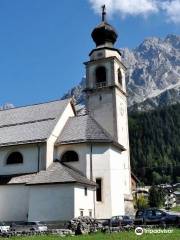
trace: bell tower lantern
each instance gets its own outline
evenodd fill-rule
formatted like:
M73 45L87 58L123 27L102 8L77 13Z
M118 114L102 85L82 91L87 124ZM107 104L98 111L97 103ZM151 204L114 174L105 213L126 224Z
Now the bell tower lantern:
M89 54L90 60L85 63L86 67L86 104L87 110L92 117L117 141L121 144L127 149L129 147L128 134L127 111L127 102L126 93L125 74L126 68L122 62L121 58L121 54L119 50L114 45L117 39L118 35L115 29L106 21L106 17L105 6L102 6L102 21L98 26L94 28L91 35L94 42L95 42L96 46Z

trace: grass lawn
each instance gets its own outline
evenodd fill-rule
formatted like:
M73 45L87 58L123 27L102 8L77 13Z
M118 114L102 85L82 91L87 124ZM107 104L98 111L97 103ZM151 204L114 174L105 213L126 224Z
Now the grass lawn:
M100 233L82 236L64 237L57 236L53 235L45 236L41 236L21 237L13 237L9 239L16 240L63 240L61 239L68 240L117 240L115 239L124 240L179 240L180 238L180 229L173 229L173 232L171 233L155 233L157 234L144 233L143 235L139 236L138 236L133 232L135 231L118 233L107 234L109 233L104 234Z
M171 207L170 211L180 212L180 206L177 206L172 208Z

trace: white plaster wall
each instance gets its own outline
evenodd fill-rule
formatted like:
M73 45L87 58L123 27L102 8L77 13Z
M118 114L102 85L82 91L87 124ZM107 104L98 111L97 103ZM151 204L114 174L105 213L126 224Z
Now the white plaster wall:
M90 60L97 60L102 58L113 57L115 56L116 57L120 60L121 60L121 57L119 53L115 51L113 51L109 49L99 49L97 52L97 50L92 53L90 57Z
M93 178L94 182L98 178L102 178L102 202L95 202L96 207L95 214L96 218L108 218L114 215L124 214L124 193L130 193L129 180L129 173L130 175L129 167L127 170L127 157L125 153L120 151L115 147L111 146L108 144L104 144L92 143L92 156ZM81 144L75 144L58 146L54 157L59 159L63 152L69 150L73 150L77 152L79 156L79 161L77 162L66 163L73 167L82 172L90 179L90 144L83 143ZM80 212L80 209L86 209L83 205L84 199L83 200L84 189L79 190L79 195L77 194L79 200L80 206L75 205L75 215L78 216ZM94 192L94 200L96 200L96 196ZM87 213L90 208L84 211ZM78 199L75 199L76 204Z
M111 217L115 215L120 215L124 214L125 207L124 202L124 194L131 194L130 177L129 179L130 173L130 168L127 169L125 164L127 160L127 157L124 157L124 153L119 150L115 147L107 144L93 144L93 155L92 160L93 172L93 176L94 182L98 178L102 178L102 202L96 202L95 213L96 218L107 218Z
M39 169L41 170L45 170L46 168L46 143L41 143L39 144L40 150L40 158Z
M74 116L74 112L72 108L71 103L69 103L62 114L53 130L47 141L47 145L46 160L46 169L50 166L53 161L54 149L54 144L56 141L61 132L65 125L69 117L70 117Z
M92 212L92 216L94 216L94 191L92 189L88 188L87 189L87 196L85 196L85 194L84 187L80 186L76 186L78 187L75 187L74 192L75 200L74 204L75 208L74 207L75 211L74 217L79 217L80 215L80 210L84 210L83 211L84 216L89 216L89 210L93 211Z
M119 53L116 51L111 51L110 49L106 49L105 52L105 56L106 58L111 57L115 57L121 61L121 57Z
M93 178L94 182L98 178L102 178L102 202L96 202L96 196L94 192L93 197L95 201L96 207L95 213L97 218L107 218L113 216L113 215L124 214L124 193L129 193L128 181L128 177L129 169L127 171L124 164L127 158L124 158L124 154L122 152L118 151L116 147L111 147L107 144L92 143L92 156ZM74 144L61 146L57 147L57 151L55 157L59 159L63 152L69 150L73 150L77 152L79 156L79 161L77 162L65 163L71 166L82 172L90 179L90 144L81 143L83 144ZM79 190L79 202L83 203L84 189ZM78 216L80 209L85 209L85 207L82 207L82 204L78 207L75 206L75 215ZM85 210L86 214L89 212Z
M126 97L117 90L116 91L116 104L117 122L117 131L118 139L119 143L125 147L126 149L129 148L129 141L128 124L127 101Z
M25 145L21 145L5 147L0 148L0 175L6 175L22 173L28 173L37 172L38 170L38 149L37 144L29 144ZM21 164L11 164L7 165L6 163L8 155L13 152L15 151L19 151L23 156L23 163ZM45 149L43 149L43 144L40 144L41 148L40 161L45 161L43 151L44 153Z
M28 187L27 187L23 185L0 185L0 221L27 221L28 211L28 207L29 191Z
M119 151L114 147L112 145L110 152L110 166L111 186L111 190L112 210L112 214L113 216L118 215L122 215L126 212L124 212L125 208L124 203L124 196L125 190L127 187L127 181L124 165L124 159L122 154L123 153Z
M71 166L79 171L81 171L85 176L90 177L89 172L89 167L88 154L90 154L90 147L88 144L84 143L79 143L81 144L75 144L61 145L56 147L55 150L54 155L54 159L62 160L61 159L62 155L67 151L74 151L78 154L79 160L80 161L74 162L66 162L66 166L67 165Z
M50 184L48 185L42 185L30 186L29 210L28 220L31 221L39 220L40 221L51 221L68 220L74 217L74 186L70 184Z
M129 153L128 151L124 151L123 153L122 151L122 155L124 166L124 174L125 178L124 183L125 181L124 192L126 194L130 194L132 193L131 186L131 171L130 164Z
M113 95L111 91L103 91L103 90L93 94L92 93L88 100L88 109L90 113L91 116L105 129L113 136L114 134L114 122L113 103ZM101 101L100 98L99 98L101 95Z
M130 194L131 190L131 184L130 165L130 157L129 138L128 121L127 102L127 98L117 91L116 95L117 107L117 119L118 119L117 123L118 139L119 143L123 145L125 148L127 150L122 152L122 153L124 168L124 174L126 174L126 183L127 183L125 192L126 194ZM123 110L123 115L122 112L122 108Z

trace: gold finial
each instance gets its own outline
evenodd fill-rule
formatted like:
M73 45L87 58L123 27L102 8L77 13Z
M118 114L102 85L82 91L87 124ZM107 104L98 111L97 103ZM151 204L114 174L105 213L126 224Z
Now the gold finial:
M102 7L102 21L104 22L105 21L106 13L106 6L104 4Z

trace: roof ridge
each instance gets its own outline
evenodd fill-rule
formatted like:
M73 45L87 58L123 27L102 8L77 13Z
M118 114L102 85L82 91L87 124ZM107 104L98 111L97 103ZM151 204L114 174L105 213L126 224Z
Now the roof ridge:
M48 101L37 103L31 104L20 106L15 107L7 109L0 109L0 112L8 111L16 109L29 107L39 105L47 104L55 102L66 101L70 101L71 99L72 98L69 98L65 99L59 99Z
M75 118L86 117L84 116L89 116L87 113L83 115L78 115L69 117L69 119Z
M13 124L1 125L0 124L0 128L9 127L21 125L29 124L39 122L47 121L51 120L55 120L57 118L47 118L43 119L40 119L32 121L21 122Z
M0 143L0 147L6 146L21 145L27 144L38 143L45 142L46 140L46 138L40 138L38 139L29 140L23 141L18 141L14 142L16 141L12 142L4 143Z

